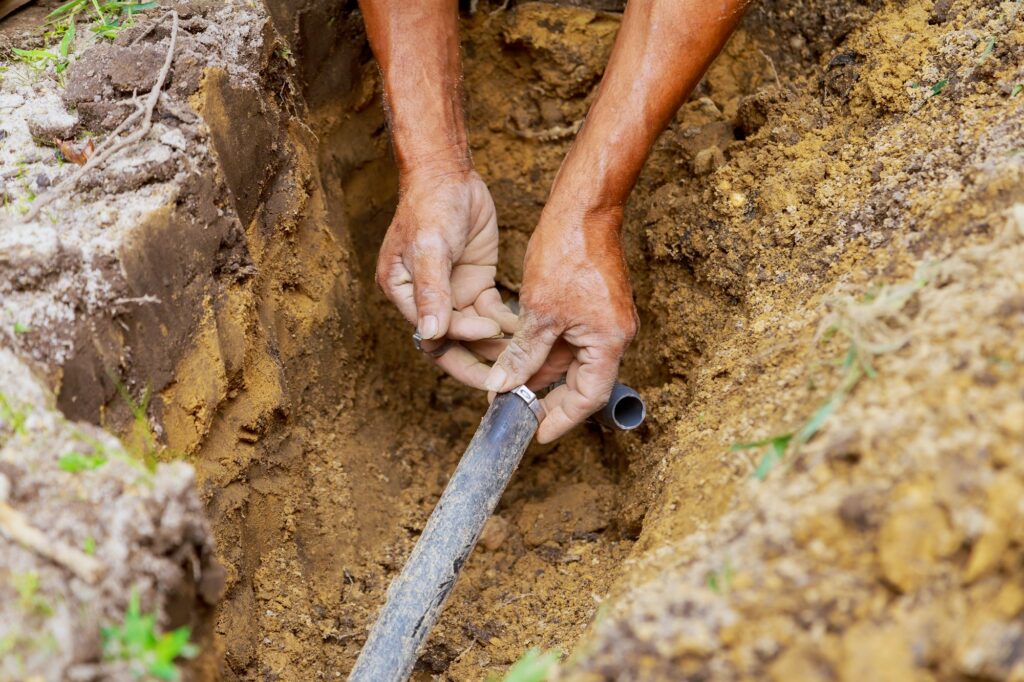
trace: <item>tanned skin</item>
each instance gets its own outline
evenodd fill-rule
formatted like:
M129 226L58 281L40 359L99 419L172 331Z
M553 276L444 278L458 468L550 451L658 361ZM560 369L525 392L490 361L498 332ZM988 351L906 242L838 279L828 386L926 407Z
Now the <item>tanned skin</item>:
M501 393L522 384L539 389L564 376L566 381L543 398L547 414L536 433L539 443L552 442L606 404L623 354L639 329L621 239L624 206L655 140L693 90L738 23L748 0L629 0L608 65L584 125L559 170L526 254L518 320L502 303L494 284L498 239L494 205L486 187L472 167L463 117L456 0L360 0L370 42L381 68L400 180L400 203L379 255L376 281L425 339L457 339L495 362L492 368L458 345L435 362L465 384ZM489 340L515 331L510 342Z

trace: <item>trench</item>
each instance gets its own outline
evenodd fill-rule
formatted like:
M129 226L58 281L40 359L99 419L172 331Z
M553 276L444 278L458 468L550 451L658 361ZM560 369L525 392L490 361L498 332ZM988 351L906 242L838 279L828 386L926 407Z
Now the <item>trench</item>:
M222 77L208 77L201 107L245 233L254 275L231 284L209 305L192 345L162 397L162 421L171 451L189 453L228 574L211 656L202 667L209 678L302 680L343 677L353 664L390 582L400 569L486 408L484 397L443 376L412 349L409 327L372 283L374 260L396 202L396 173L390 158L376 74L355 16L349 14L326 39L301 31L316 19L300 14L294 72L281 71L281 87L293 92L273 103L255 102ZM601 608L639 532L644 503L637 499L627 451L652 438L650 429L631 435L611 435L589 424L551 447L532 446L498 508L489 541L472 555L418 663L415 679L478 679L503 670L531 647L571 649ZM277 154L269 160L236 148L238 135L272 138ZM501 79L526 81L521 52L511 48L501 57L512 70ZM516 248L503 259L505 291L514 293ZM503 50L495 30L484 27L475 49ZM524 226L540 207L515 207L495 196ZM644 368L625 375L640 387L661 372ZM483 127L477 147L506 137ZM238 120L254 109L263 113L240 131ZM474 79L486 61L469 59L467 70ZM569 99L578 110L585 95L582 90Z
M834 227L859 220L877 226L906 212L871 173L836 173L828 155L864 153L863 168L908 162L903 151L884 146L882 121L918 135L925 127L889 114L872 89L856 90L859 64L842 43L863 21L902 22L898 10L874 15L875 1L827 1L804 15L776 1L758 4L655 146L627 209L624 236L643 331L623 363L621 378L649 400L649 424L632 434L611 434L586 425L550 447L531 447L499 506L487 541L473 553L417 665L416 679L478 680L501 673L530 647L573 649L612 603L674 562L694 561L677 544L716 521L732 505L751 470L728 446L792 424L825 390L804 377L818 297L852 272L889 279L909 274L913 246L890 254ZM241 265L202 306L191 344L155 405L168 448L192 461L228 578L200 679L297 680L343 678L352 666L388 587L410 551L486 407L484 398L443 376L413 350L409 327L371 282L375 256L396 204L396 185L377 75L357 15L347 3L312 0L303 4L268 2L271 25L259 91L237 86L223 73L209 73L195 102L206 123L231 204L245 232L220 259ZM462 38L470 147L498 208L502 250L497 283L510 296L518 290L524 249L549 187L600 78L620 14L547 3L521 3L512 11L463 13ZM637 637L612 635L607 677L637 664L616 654L615 643ZM884 74L892 59L869 30L858 38L883 55L876 67ZM926 237L936 245L963 227L949 224ZM880 141L877 148L845 144L848 136Z

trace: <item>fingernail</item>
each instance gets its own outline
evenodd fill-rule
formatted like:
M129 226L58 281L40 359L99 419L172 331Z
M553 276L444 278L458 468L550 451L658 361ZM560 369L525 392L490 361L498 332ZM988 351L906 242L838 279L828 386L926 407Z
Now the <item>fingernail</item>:
M485 382L485 387L490 391L499 392L503 387L508 377L508 373L502 368L497 366L493 366Z
M421 319L419 331L423 339L432 339L438 334L438 321L436 316L428 315Z

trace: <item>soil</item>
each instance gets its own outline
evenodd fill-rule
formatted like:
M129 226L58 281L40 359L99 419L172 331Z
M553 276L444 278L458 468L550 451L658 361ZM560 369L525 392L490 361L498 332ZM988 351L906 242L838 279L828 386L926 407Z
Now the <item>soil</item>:
M417 664L416 679L477 680L497 674L533 646L572 653L556 675L571 680L632 679L1017 679L1024 674L1019 497L1024 484L1024 279L1024 197L1022 24L1017 3L915 0L769 0L752 6L742 27L657 144L627 210L625 233L642 329L621 374L648 399L649 423L630 435L584 426L552 446L530 448ZM52 182L63 174L44 138L101 135L117 124L128 91L149 85L168 41L165 27L133 46L130 30L111 45L83 41L63 82L11 62L0 84L0 172L9 201L0 225L3 344L44 379L63 414L129 436L134 423L116 387L155 393L147 418L169 467L196 484L180 494L204 512L227 578L214 615L199 594L169 600L182 581L172 576L143 595L166 627L193 622L206 655L187 672L197 680L340 680L351 667L379 607L487 405L485 399L440 375L412 349L408 326L372 285L373 263L398 191L376 73L357 12L341 0L271 1L261 8L181 1L182 41L154 132L32 226L17 220L40 172ZM495 199L503 233L499 283L510 296L518 290L523 252L551 181L587 109L621 18L619 3L480 3L462 16L467 108L473 156ZM837 399L806 442L792 440L781 463L762 471L767 446L736 452L731 446L802 429L842 381L849 338L870 351L870 372ZM32 5L0 24L0 45L40 46ZM128 585L147 579L132 568L105 605L108 619L123 609ZM55 518L77 518L59 493L42 494ZM98 664L96 647L58 659L54 666ZM46 624L14 614L16 631L39 634ZM35 557L54 590L62 574ZM1 454L31 452L16 439ZM847 330L826 338L830 321Z

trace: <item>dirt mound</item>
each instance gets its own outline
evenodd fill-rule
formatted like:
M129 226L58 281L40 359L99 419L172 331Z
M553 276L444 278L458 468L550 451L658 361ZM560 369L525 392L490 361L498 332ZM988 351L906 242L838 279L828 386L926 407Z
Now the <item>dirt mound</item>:
M651 420L639 433L612 435L591 426L528 453L420 659L418 677L473 681L502 671L531 646L578 649L559 674L571 679L955 679L958 675L1007 680L1020 673L1019 508L1024 414L1019 218L1008 218L1022 193L1021 23L1016 2L769 0L752 7L743 26L657 144L627 210L625 233L643 329L623 368L623 378L646 394ZM166 447L158 457L188 461L227 575L224 599L211 617L194 598L187 607L207 652L196 679L338 679L351 667L388 584L404 561L487 403L438 373L412 351L408 326L372 285L373 261L397 197L377 76L357 14L345 2L310 0L220 7L178 2L182 37L152 133L28 228L18 222L42 188L66 175L44 139L107 132L125 115L129 90L150 85L169 36L165 26L132 45L143 28L126 30L114 43L79 44L63 77L12 63L0 86L0 161L8 203L0 229L4 344L39 367L65 414L129 434L137 421L116 388L155 396L142 419ZM473 158L494 195L503 232L499 282L512 295L519 286L523 251L559 163L583 119L620 21L620 3L478 3L462 17L467 104ZM142 570L120 578L117 611L138 582L147 608L164 608ZM3 36L32 48L46 41L34 33ZM39 499L49 513L64 504L58 490ZM167 483L190 478L179 462Z

